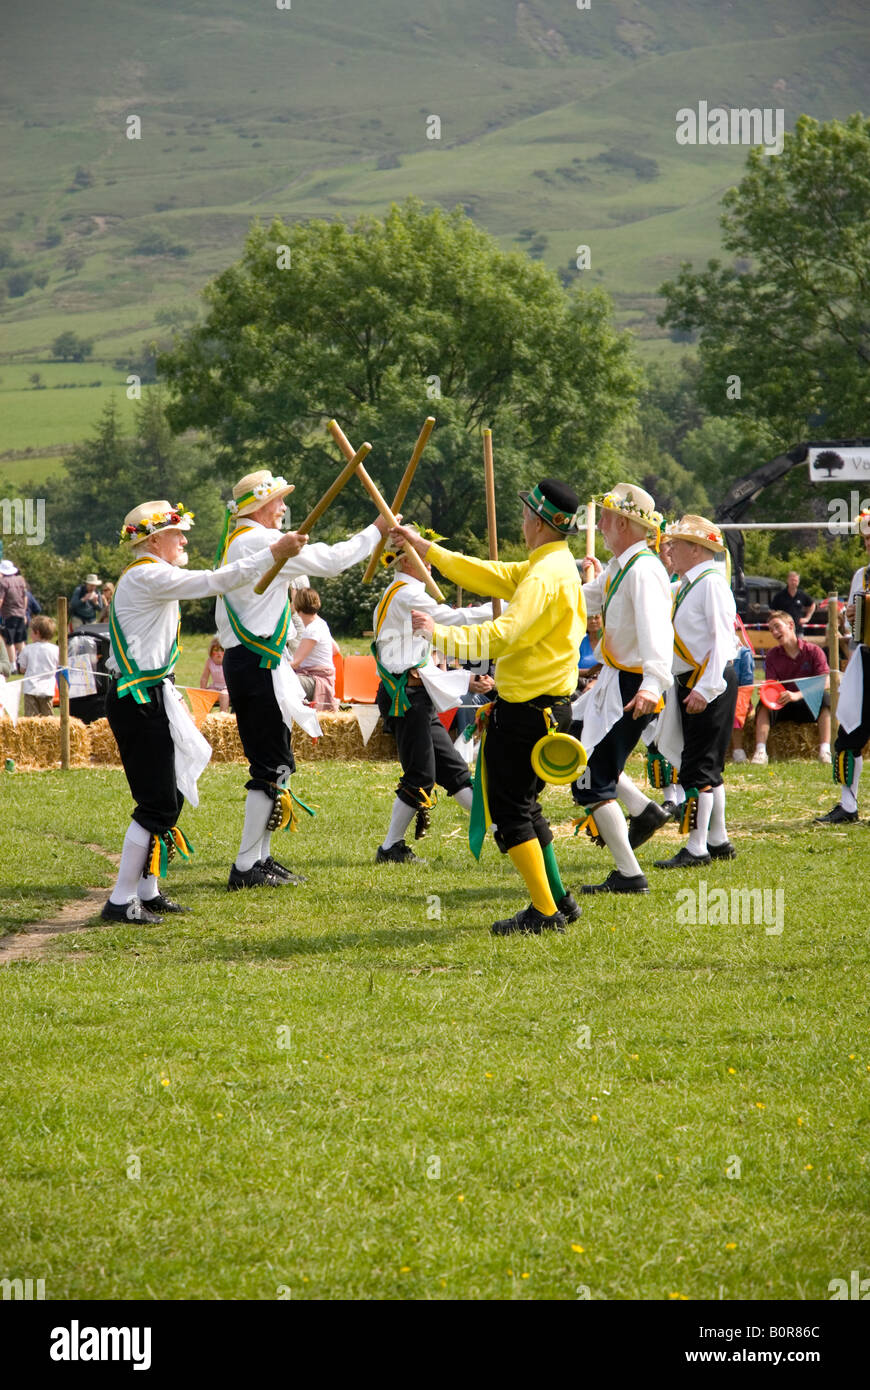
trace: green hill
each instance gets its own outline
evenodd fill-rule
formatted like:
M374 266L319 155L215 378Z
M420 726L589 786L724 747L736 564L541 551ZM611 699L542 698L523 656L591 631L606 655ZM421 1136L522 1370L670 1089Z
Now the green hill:
M268 0L149 0L44 0L41 5L8 7L0 61L0 111L6 152L0 174L0 247L38 282L0 305L0 364L45 362L55 334L67 327L95 340L93 415L98 414L111 373L96 364L133 357L154 333L158 311L192 304L204 283L238 254L249 220L377 213L410 193L449 206L461 203L506 245L518 245L569 275L579 244L591 247L589 279L614 295L619 323L631 326L647 351L677 350L655 325L656 289L682 258L700 260L717 252L718 199L740 176L746 152L742 147L677 146L675 111L699 103L784 108L787 129L803 110L824 120L862 107L870 71L870 13L864 0L658 0L591 0L591 9L532 0L294 0L287 11ZM80 436L85 391L41 391L35 446L63 445ZM14 432L0 435L0 452L21 448L21 401L16 401ZM126 138L127 117L141 118L141 140ZM441 120L441 139L427 139L427 118Z

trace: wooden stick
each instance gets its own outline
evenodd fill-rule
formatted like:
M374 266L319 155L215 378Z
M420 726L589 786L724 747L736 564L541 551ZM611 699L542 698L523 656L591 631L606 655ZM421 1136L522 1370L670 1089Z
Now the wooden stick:
M593 558L595 555L595 503L590 501L586 506L586 558Z
M428 416L420 432L411 457L393 500L392 509L394 513L399 511L404 501L426 444L435 424L435 417ZM370 582L375 575L385 544L385 539L381 539L376 547L363 574L363 582Z
M69 679L58 676L59 695L61 770L70 770L70 742ZM58 648L59 652L59 666L68 668L68 617L67 600L65 596L59 596L57 602Z
M309 534L310 530L319 519L356 471L357 465L368 455L372 447L370 443L364 443L337 477L334 482L297 529L302 534ZM274 564L254 587L255 594L262 594L282 569L286 561Z
M445 603L444 595L433 579L414 547L405 542L403 548L418 576L424 583L429 593L440 603ZM389 523L391 527L398 524L394 514L363 467L359 465L356 469L357 474L381 514ZM336 421L332 419L327 427L347 459L353 458L353 448Z
M838 593L828 593L827 631L828 645L828 658L830 673L831 731L832 744L836 738L839 726L838 715L838 704L840 677L839 619Z
M484 472L489 555L490 560L498 560L498 543L494 480L494 472L491 428L487 428L483 430ZM502 607L500 598L492 598L493 619L498 619L501 615Z

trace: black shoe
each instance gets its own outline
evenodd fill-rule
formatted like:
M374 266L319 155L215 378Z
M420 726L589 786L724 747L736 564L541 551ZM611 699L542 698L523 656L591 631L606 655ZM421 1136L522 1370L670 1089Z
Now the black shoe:
M307 878L292 871L269 855L263 860L259 861L260 866L269 874L289 884L298 885L307 882Z
M671 820L678 821L682 818L684 803L672 801L667 801L662 804L661 808Z
M155 897L142 901L143 908L152 913L165 914L188 914L191 910L173 901L159 892Z
M730 841L726 841L718 845L710 845L708 842L708 852L712 860L731 860L737 858L737 853Z
M160 924L162 920L161 916L146 909L137 897L133 897L122 905L113 904L110 900L105 903L101 912L101 919L108 921L126 923L136 923L146 925L155 925Z
M386 849L379 845L377 850L375 862L379 864L383 863L404 864L421 864L426 862L412 852L403 839Z
M266 886L278 888L286 886L285 881L266 871L258 861L248 871L239 871L234 863L231 868L226 891L233 891Z
M634 850L645 843L663 826L671 819L670 813L653 801L638 815L630 817L628 837L630 847Z
M491 925L492 934L503 936L516 933L531 934L541 934L545 929L564 934L566 919L560 911L548 916L541 913L532 904L511 918L497 921Z
M580 918L582 910L579 906L570 890L569 890L556 905L558 913L562 915L567 923L574 922Z
M666 860L654 861L655 867L665 869L672 869L688 867L699 867L711 863L711 854L707 853L697 856L689 852L686 846L682 846L672 858Z
M832 824L840 824L855 823L859 820L857 811L853 812L846 812L839 802L830 812L825 815L814 817L815 823Z
M622 874L617 870L613 870L603 883L595 885L583 885L580 891L584 894L604 892L621 893L649 893L648 881L644 875L627 876Z

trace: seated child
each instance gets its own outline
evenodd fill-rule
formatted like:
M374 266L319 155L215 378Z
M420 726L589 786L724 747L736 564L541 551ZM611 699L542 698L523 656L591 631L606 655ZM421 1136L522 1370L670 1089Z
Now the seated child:
M212 688L218 691L218 707L223 712L229 712L229 699L223 667L224 650L218 637L214 636L209 646L208 654L201 678L200 684L201 688L206 689Z
M335 694L335 669L333 661L334 645L328 625L319 614L321 603L317 592L310 588L295 588L292 592L293 606L303 625L303 632L292 658L292 663L307 698L318 711L337 711L339 707Z

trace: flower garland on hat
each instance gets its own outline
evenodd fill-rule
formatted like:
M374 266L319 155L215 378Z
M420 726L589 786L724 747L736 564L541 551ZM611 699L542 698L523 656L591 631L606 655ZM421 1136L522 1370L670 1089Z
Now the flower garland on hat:
M119 535L119 544L132 541L136 538L144 539L168 527L177 526L185 520L193 523L195 514L180 503L165 513L156 512L143 519L135 525L129 524L122 525Z
M421 526L409 522L402 525L407 525L422 538L434 544L447 538L441 535L429 527ZM396 550L385 547L381 555L379 563L386 567L392 565L399 559L404 557L404 551L403 546Z

